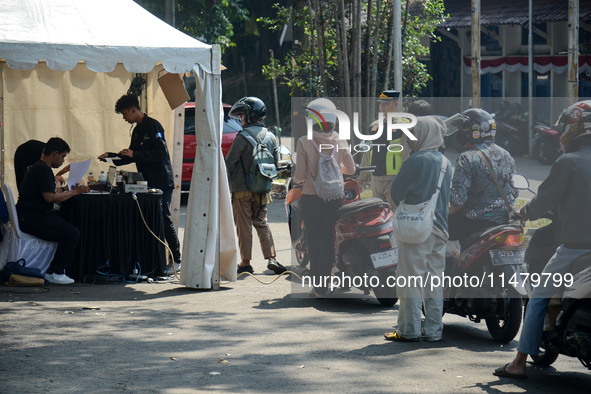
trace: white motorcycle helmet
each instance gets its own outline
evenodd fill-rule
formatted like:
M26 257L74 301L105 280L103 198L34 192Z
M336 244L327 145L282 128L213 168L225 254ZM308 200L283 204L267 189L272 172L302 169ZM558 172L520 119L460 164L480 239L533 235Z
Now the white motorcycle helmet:
M336 114L332 113L322 113L322 110L327 109L332 110L336 110L335 104L330 100L326 98L319 98L312 101L307 105L306 110L306 116L313 118L316 122L320 123L321 131L324 132L332 132L336 125L337 118Z

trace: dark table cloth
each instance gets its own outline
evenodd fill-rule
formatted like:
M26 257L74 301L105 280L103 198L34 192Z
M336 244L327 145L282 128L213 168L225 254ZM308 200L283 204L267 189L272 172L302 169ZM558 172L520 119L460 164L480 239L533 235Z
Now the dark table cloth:
M62 208L64 218L76 226L80 231L80 239L75 256L68 274L75 279L83 279L87 276L95 276L104 273L122 275L127 279L138 262L141 275L158 276L164 274L165 262L165 247L146 229L137 206L130 193L123 194L83 194L72 198L63 203ZM152 231L164 242L164 232L161 202L162 194L140 193L137 197L146 222Z

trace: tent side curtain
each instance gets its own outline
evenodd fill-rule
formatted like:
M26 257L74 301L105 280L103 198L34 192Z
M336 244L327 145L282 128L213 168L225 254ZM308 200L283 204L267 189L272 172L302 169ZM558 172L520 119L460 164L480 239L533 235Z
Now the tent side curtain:
M529 72L528 60L528 56L508 56L491 59L485 59L481 60L481 74L493 73L494 74L503 71L513 72L520 71L525 73ZM543 74L552 70L558 74L566 73L568 69L568 56L534 56L534 70L538 73ZM591 72L591 55L579 56L579 73L587 72ZM464 70L467 74L471 74L471 61L470 57L464 57Z

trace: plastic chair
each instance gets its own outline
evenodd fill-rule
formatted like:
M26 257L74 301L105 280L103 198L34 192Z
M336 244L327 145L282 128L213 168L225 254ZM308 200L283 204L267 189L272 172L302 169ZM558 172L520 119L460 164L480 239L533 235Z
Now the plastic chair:
M54 256L58 244L54 242L45 241L27 233L23 233L20 229L15 203L11 188L7 184L3 184L3 189L9 214L10 226L6 232L3 244L3 249L5 249L4 245L8 245L8 255L6 261L0 261L0 268L8 261L16 261L20 259L25 259L27 267L38 267L42 273L46 272Z

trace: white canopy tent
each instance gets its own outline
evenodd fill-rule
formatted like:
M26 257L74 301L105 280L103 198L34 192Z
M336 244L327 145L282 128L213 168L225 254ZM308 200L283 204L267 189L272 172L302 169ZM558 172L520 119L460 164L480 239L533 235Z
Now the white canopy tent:
M140 101L144 111L161 122L165 129L170 151L182 153L182 139L174 141L175 113L171 111L156 80L160 72L185 73L193 70L197 81L196 104L196 123L197 150L190 194L188 202L183 251L183 264L181 283L188 287L209 289L217 287L220 277L230 280L236 280L236 257L235 238L225 168L221 151L221 57L218 45L210 46L188 36L158 19L131 0L80 1L76 0L1 0L0 5L0 121L2 181L14 185L13 155L17 146L30 139L46 140L53 136L63 137L71 146L70 161L81 160L128 146L130 129L113 110L115 101L127 91L135 73L143 73L147 83ZM100 170L102 165L95 159L90 170ZM175 185L180 183L180 168L176 173Z

